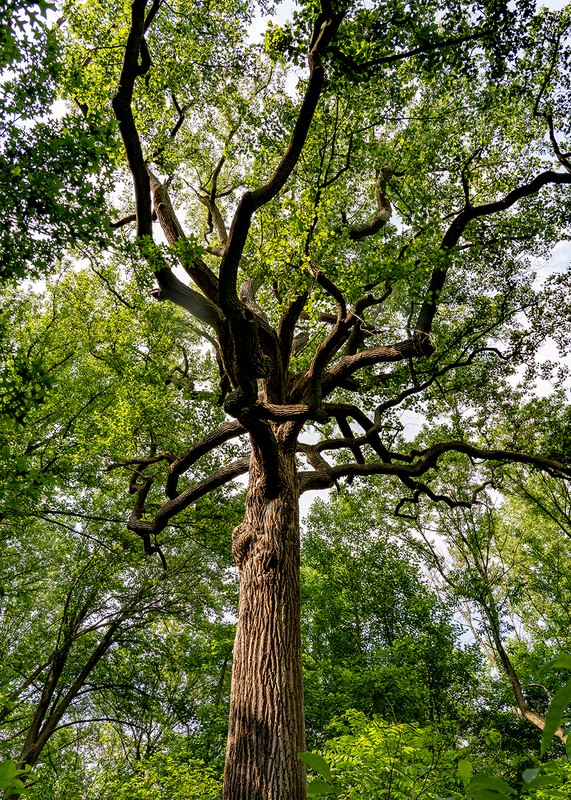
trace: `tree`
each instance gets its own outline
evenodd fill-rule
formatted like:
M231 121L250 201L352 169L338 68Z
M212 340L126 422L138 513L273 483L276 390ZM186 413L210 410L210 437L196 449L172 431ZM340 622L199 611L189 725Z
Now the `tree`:
M240 600L234 658L224 798L297 799L305 798L305 776L297 754L305 749L300 635L298 499L303 491L333 487L341 479L378 474L405 487L413 507L425 499L463 507L473 502L461 486L453 497L434 491L434 475L450 458L530 465L558 476L571 474L569 464L504 436L497 423L518 401L506 380L525 367L532 376L536 349L552 329L530 275L530 257L542 255L569 230L571 167L569 160L568 13L533 12L528 3L312 3L301 5L288 26L269 28L264 47L246 44L246 24L252 11L244 3L196 5L186 1L134 0L129 9L122 3L66 4L66 64L62 88L95 127L113 109L133 186L133 200L113 223L125 260L155 279L154 297L182 307L218 361L221 405L230 419L179 451L158 448L155 441L114 465L128 470L135 500L128 525L153 553L153 543L193 502L248 471L246 514L231 536L240 578ZM399 429L399 414L412 408L425 413L433 432L426 446L416 450ZM308 64L294 97L283 89L289 70ZM125 229L134 221L137 229L129 251ZM213 374L206 370L202 384L212 391ZM200 462L216 451L205 476ZM156 221L166 242L154 240ZM435 424L444 407L448 424ZM181 363L178 374L185 380L189 367Z
M55 5L41 0L37 3L26 0L3 0L0 7L0 189L0 277L4 282L27 276L36 278L52 271L69 245L94 240L104 244L108 235L104 200L112 167L113 136L104 124L90 125L83 117L70 112L56 119L52 113L61 71L60 53L56 36L46 22L47 11L55 9Z
M218 496L219 510L211 508L207 499L193 510L193 538L170 537L168 559L148 560L135 535L124 531L125 502L122 478L105 467L145 430L166 445L165 430L151 417L166 402L171 413L161 413L161 422L169 431L177 427L190 390L184 380L182 388L171 374L171 347L192 353L195 343L176 310L158 306L149 297L136 304L138 290L116 278L111 292L105 277L114 274L112 265L99 264L94 274L72 270L44 288L41 296L24 297L6 289L0 309L3 393L0 404L0 456L4 465L0 509L0 665L0 755L33 766L38 796L46 796L45 761L55 768L77 736L86 751L94 724L118 726L127 753L151 753L183 718L198 727L201 721L192 704L216 695L224 656L213 659L202 641L213 629L225 634L229 623L222 619L234 605L234 588L224 575L231 561L229 546L221 542L216 520L234 520L236 498ZM185 681L171 674L177 660L185 664ZM187 413L179 432L202 422ZM158 552L156 543L147 542L152 553ZM184 630L169 633L168 625Z
M539 484L565 496L566 481L555 482L551 477L520 474L515 481L519 492L525 484L528 505L523 507L520 498L492 498L488 493L480 492L478 503L469 508L448 509L437 515L429 511L418 518L416 528L412 529L413 546L422 553L442 592L465 619L473 637L479 644L494 673L500 676L509 688L505 695L517 716L542 730L546 727L546 707L561 675L551 675L546 685L536 682L543 666L561 652L569 650L568 616L563 599L568 593L569 569L569 547L560 530L565 528L565 519L546 514L547 490L539 505L529 505L533 487ZM513 487L513 469L496 469L495 486ZM568 738L565 727L560 725L554 733L564 744ZM457 473L452 481L465 478ZM450 480L450 474L444 481L444 487Z
M352 709L399 723L440 723L446 719L451 723L464 713L473 700L473 677L479 665L471 648L460 649L456 640L460 631L453 622L449 603L444 603L425 583L418 553L396 536L398 527L389 533L386 522L391 510L385 494L359 487L356 491L345 490L327 503L315 502L307 520L302 545L302 624L306 693L306 722L311 745L322 742L333 720Z

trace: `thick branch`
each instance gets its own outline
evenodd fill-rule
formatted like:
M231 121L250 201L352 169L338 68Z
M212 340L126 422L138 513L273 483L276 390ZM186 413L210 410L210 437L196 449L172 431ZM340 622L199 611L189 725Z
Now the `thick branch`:
M223 426L209 434L188 449L181 458L173 461L169 468L169 472L166 484L166 496L173 499L178 496L177 484L179 477L183 474L204 455L210 452L215 448L226 442L238 437L246 433L246 429L238 422L231 422Z
M367 349L354 354L345 356L323 373L322 384L323 397L329 393L337 386L361 368L383 363L389 363L401 361L411 357L428 356L433 353L434 349L427 336L414 335L413 337L402 342L391 345Z
M174 245L181 240L185 243L187 240L181 225L174 211L169 195L167 186L161 183L152 172L148 169L153 199L153 207L165 236L170 245ZM178 256L182 265L195 283L212 303L216 303L218 296L218 282L216 276L198 256L187 253L184 248L178 248Z
M247 192L241 198L231 226L226 251L221 263L220 274L221 301L226 312L226 303L232 311L237 301L236 292L236 283L239 264L254 212L276 196L289 178L298 160L306 140L321 93L324 81L324 69L322 58L340 25L343 15L338 13L325 20L319 19L314 31L313 42L308 58L310 72L305 93L292 134L289 144L273 174L264 185L255 190Z
M549 184L558 185L571 184L571 173L558 173L550 170L540 174L528 183L522 185L511 191L501 200L477 206L466 205L462 211L457 215L443 237L441 249L448 252L457 245L468 224L475 219L504 211L510 208L521 199L537 193L540 189ZM429 334L436 314L438 302L446 278L447 270L443 267L438 267L432 272L426 296L419 313L416 328L419 333Z
M485 450L460 441L447 441L432 446L423 451L399 456L405 463L395 463L391 461L377 461L364 464L353 463L336 465L329 468L327 474L309 473L301 473L301 491L317 488L327 488L333 486L335 481L342 477L365 475L380 475L395 476L407 483L410 478L418 478L437 466L440 457L449 452L458 452L475 459L505 463L519 463L529 465L548 472L562 476L571 476L571 467L560 462L542 457L512 451L498 450Z
M113 109L118 123L134 185L137 220L137 236L142 237L147 236L152 237L152 217L149 179L138 134L131 107L135 80L138 76L143 74L149 65L142 66L139 62L145 30L145 11L148 0L133 0L131 7L131 24L128 36L118 90L112 102Z
M151 293L158 301L169 300L188 311L194 317L219 332L222 322L222 318L218 307L200 293L180 281L168 267L164 267L154 272L159 287Z
M292 349L293 342L296 324L302 312L308 297L308 293L306 292L295 298L279 321L277 332L282 361L285 369L287 369Z
M185 509L201 497L235 479L235 478L249 471L250 457L249 456L237 460L227 465L212 475L196 483L162 505L157 512L152 522L142 521L134 512L130 518L128 524L129 529L140 535L146 535L157 534L166 528L172 518Z

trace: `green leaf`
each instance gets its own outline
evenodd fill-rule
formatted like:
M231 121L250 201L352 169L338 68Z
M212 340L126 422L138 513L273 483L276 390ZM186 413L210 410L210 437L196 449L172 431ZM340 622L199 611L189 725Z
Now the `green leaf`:
M523 773L523 778L526 783L530 783L539 774L540 770L539 768L528 768Z
M309 752L298 753L298 758L302 761L317 773L323 777L328 781L332 781L332 775L330 767L328 763L321 755Z
M308 783L307 790L308 796L313 796L334 794L339 795L339 790L328 783L319 779L314 779Z
M458 773L462 781L465 789L467 787L471 778L473 769L471 762L465 759L463 759L458 762Z
M558 727L567 707L571 701L571 681L568 681L565 685L558 690L552 699L549 705L545 722L545 726L542 737L541 750L542 755L548 750L553 736Z
M542 679L554 669L561 668L571 669L571 655L563 653L546 663L541 669L538 674L538 678Z
M508 800L509 795L491 790L484 787L474 787L474 789L467 789L467 796L476 800Z
M497 792L506 795L515 795L516 791L506 782L502 779L494 776L490 776L482 774L478 774L473 777L467 788L468 795L472 797L480 797L483 795L477 794L472 794L472 792L481 790Z
M24 784L16 777L30 770L25 770L19 769L14 761L11 760L0 763L0 789L10 789L14 792L20 793L24 788Z
M543 787L547 787L556 786L560 785L563 781L562 777L558 775L539 775L529 782L525 788L527 789Z

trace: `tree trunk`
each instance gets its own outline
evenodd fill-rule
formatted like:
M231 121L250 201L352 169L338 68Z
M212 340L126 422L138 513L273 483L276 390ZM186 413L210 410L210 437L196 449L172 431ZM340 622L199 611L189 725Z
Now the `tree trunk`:
M244 521L233 532L233 550L240 574L240 594L237 631L234 648L228 739L223 800L304 800L306 796L305 769L297 754L305 749L300 622L299 517L297 480L294 448L281 443L279 460L282 483L279 494L271 499L266 496L264 470L259 454L253 449Z

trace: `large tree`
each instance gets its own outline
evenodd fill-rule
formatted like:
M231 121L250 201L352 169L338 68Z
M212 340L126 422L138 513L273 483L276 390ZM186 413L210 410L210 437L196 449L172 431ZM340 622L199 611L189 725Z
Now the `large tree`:
M127 161L117 163L116 204L125 193L124 170L130 172L134 199L103 228L114 229L126 267L135 266L143 291L154 275L154 297L183 307L218 362L221 404L229 419L176 453L151 438L147 448L114 464L129 471L134 504L127 526L142 538L146 552L161 554L160 537L177 516L207 493L248 472L246 515L231 535L240 581L224 794L225 800L305 798L305 775L297 754L305 749L300 633L298 502L301 492L372 474L400 483L414 505L423 499L467 506L474 498L460 486L456 496L443 496L430 485L436 470L451 457L531 465L555 475L571 475L571 466L531 447L525 450L496 423L514 401L507 378L535 368L534 354L551 328L530 272L531 258L543 255L569 231L571 168L569 157L568 14L533 11L530 3L308 2L297 7L290 24L268 28L264 46L249 44L247 24L253 11L244 3L134 0L129 8L124 2L67 4L59 27L68 44L62 87L101 141L112 108ZM423 450L413 449L401 430L403 410L447 416ZM193 369L183 357L172 376L185 383ZM198 390L212 391L215 378L207 369Z

